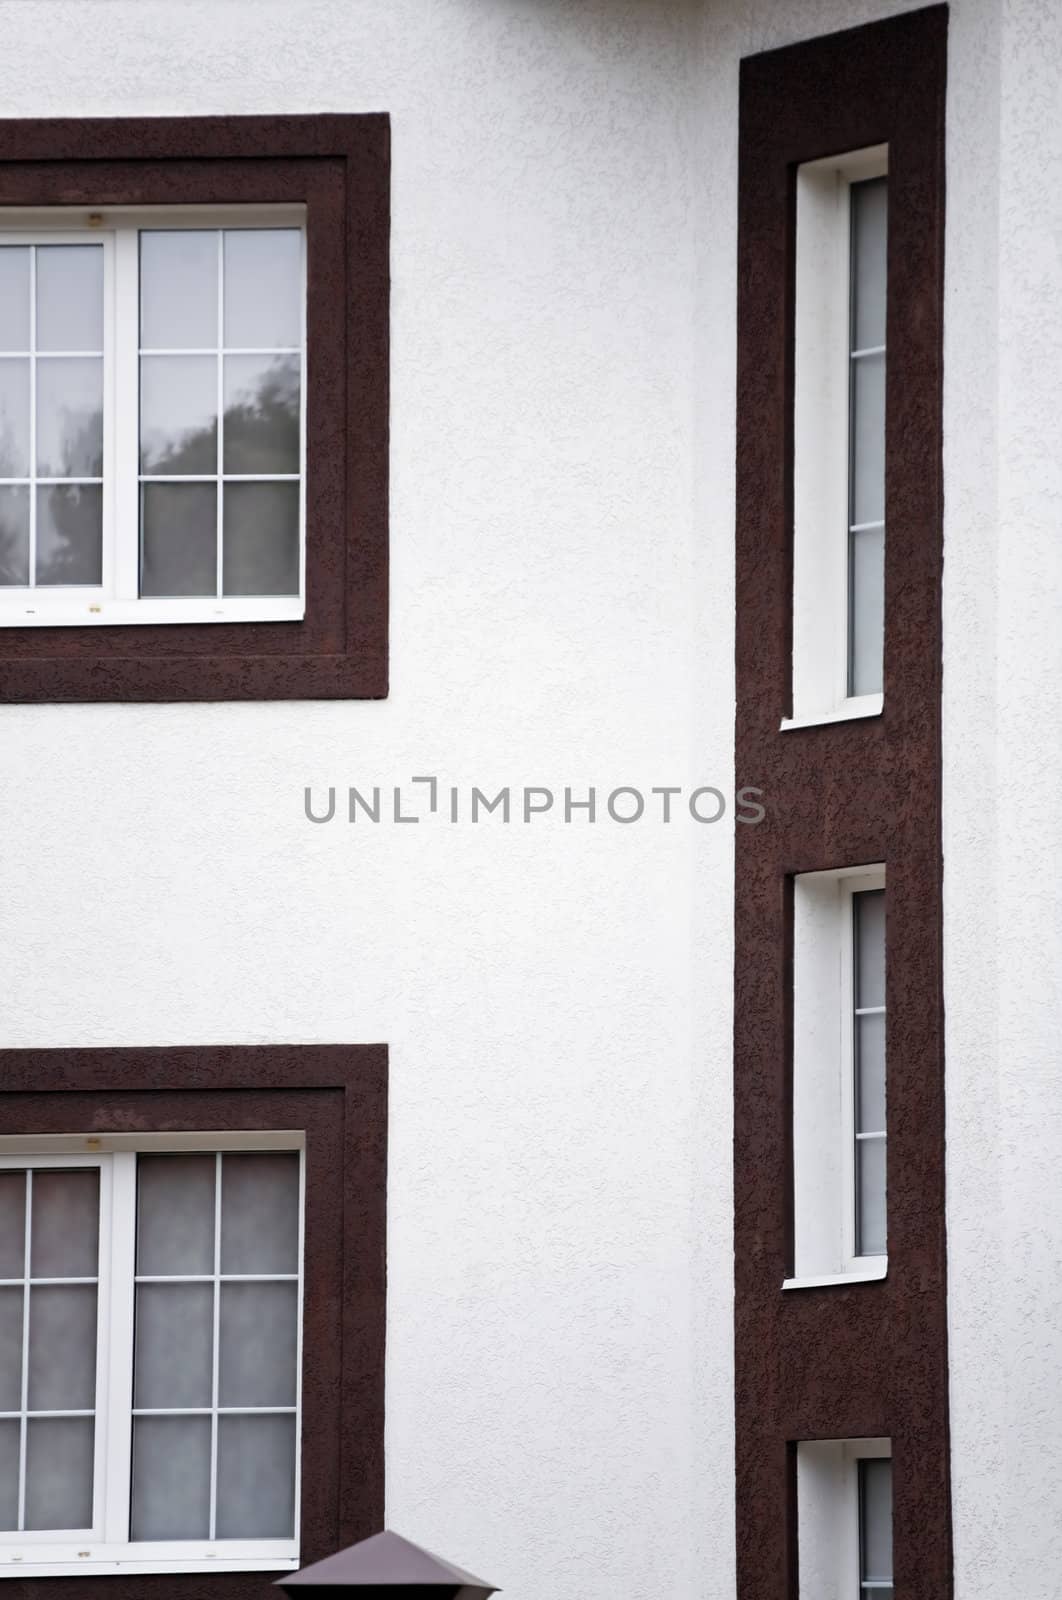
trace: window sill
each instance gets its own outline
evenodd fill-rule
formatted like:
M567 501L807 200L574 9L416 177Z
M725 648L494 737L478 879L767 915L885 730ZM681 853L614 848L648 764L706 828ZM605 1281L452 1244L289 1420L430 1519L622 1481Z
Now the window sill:
M298 597L187 600L182 598L115 601L88 599L80 601L65 596L60 604L52 601L30 606L24 602L0 601L0 628L67 627L90 627L94 626L277 622L303 621L305 605Z
M799 1289L840 1286L883 1280L887 1276L888 1257L867 1257L866 1265L844 1272L831 1274L794 1277L785 1279L782 1285L784 1291Z
M834 710L790 718L782 718L779 731L791 731L804 728L869 718L881 715L883 710L883 694L850 697Z
M217 1558L201 1558L194 1560L149 1560L136 1558L94 1561L90 1560L55 1562L24 1562L17 1558L0 1562L0 1580L55 1577L80 1577L149 1574L168 1576L214 1572L256 1572L271 1573L297 1570L300 1564L297 1558L275 1556L263 1559Z

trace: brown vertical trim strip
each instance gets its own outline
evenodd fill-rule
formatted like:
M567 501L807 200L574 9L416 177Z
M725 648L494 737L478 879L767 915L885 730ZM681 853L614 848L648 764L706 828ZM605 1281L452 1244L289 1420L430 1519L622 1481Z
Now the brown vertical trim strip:
M945 1600L952 1594L947 1392L940 780L944 158L947 8L938 6L742 61L740 121L737 439L737 780L763 788L768 817L759 827L735 829L735 1265L737 1548L739 1600L793 1600L797 1586L794 1440L889 1435L895 1452L895 1593L904 1600ZM880 718L779 733L790 703L793 280L797 164L884 142L890 147L885 708ZM883 1283L782 1293L792 1259L791 1108L791 875L882 860L888 871L889 1271Z

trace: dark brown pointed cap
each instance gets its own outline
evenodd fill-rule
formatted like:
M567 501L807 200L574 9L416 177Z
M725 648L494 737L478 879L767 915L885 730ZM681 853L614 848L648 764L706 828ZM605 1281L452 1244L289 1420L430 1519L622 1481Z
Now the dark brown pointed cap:
M499 1590L391 1531L383 1531L276 1582L285 1591L297 1589L306 1600L315 1589L356 1588L400 1589L412 1595L423 1593L426 1600L433 1594L440 1600L444 1594L451 1600L484 1600Z

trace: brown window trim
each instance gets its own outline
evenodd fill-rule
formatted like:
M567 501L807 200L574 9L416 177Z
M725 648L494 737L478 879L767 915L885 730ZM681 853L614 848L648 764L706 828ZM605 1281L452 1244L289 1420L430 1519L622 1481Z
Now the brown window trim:
M941 947L942 881L940 806L944 173L947 7L933 7L745 59L740 66L736 540L736 764L738 781L762 788L770 806L764 827L736 829L734 1078L736 1535L738 1600L795 1600L797 1584L796 1440L887 1436L894 1446L895 1591L914 1600L945 1600L952 1593L944 1192L944 1057ZM802 162L889 143L889 227L884 712L873 719L778 731L790 692L792 589L792 405L796 166ZM791 1268L792 875L883 861L888 874L889 1274L880 1282L782 1292Z
M0 206L106 206L302 203L308 208L306 614L299 623L232 623L0 629L0 702L381 698L387 695L387 607L389 278L389 119L383 114L314 116L53 120L0 120Z
M378 1045L0 1050L0 1135L130 1132L302 1130L305 1134L306 1182L300 1558L305 1565L382 1529L384 1506L384 1384L387 1098L387 1047ZM270 1594L270 1575L261 1573L200 1573L151 1576L100 1575L90 1581L110 1600L142 1600L147 1593L168 1600L249 1600ZM10 1599L62 1600L83 1588L70 1578L0 1578Z

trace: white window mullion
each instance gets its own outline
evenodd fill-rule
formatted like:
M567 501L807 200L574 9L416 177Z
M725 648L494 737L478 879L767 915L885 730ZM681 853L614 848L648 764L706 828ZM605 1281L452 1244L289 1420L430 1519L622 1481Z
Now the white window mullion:
M29 589L36 590L37 514L37 490L36 486L37 450L37 245L30 247L30 287L29 434L28 490L29 500Z
M119 601L137 601L139 592L139 244L137 228L127 226L116 229L114 247L113 334L113 453L112 458L114 566L112 595Z
M24 1237L22 1343L21 1387L20 1392L20 1454L19 1459L18 1530L23 1531L25 1527L26 1469L30 1320L30 1289L32 1233L33 1171L29 1169L26 1174Z
M131 1414L133 1386L135 1291L134 1285L136 1222L136 1154L121 1152L111 1156L110 1213L110 1246L107 1258L106 1410L98 1399L96 1424L105 1438L104 1539L107 1544L124 1544L129 1536L131 1481ZM103 1239L101 1234L101 1275L104 1269Z
M221 597L224 591L223 548L224 526L224 370L225 366L224 287L225 258L224 251L224 229L219 229L217 234L218 266L217 344L216 361L217 400L216 561L216 596Z
M222 1156L220 1150L215 1157L214 1275L213 1290L213 1339L212 1362L209 1538L212 1543L216 1538L217 1504L218 1422L219 1386L220 1287L221 1219Z

